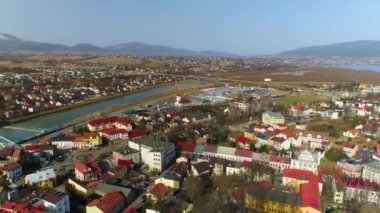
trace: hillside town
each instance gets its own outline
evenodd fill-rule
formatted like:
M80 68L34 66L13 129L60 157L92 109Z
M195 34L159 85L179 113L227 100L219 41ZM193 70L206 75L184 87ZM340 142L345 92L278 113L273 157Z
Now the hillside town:
M349 84L355 92L348 93L337 85L325 88L330 93L323 98L314 94L321 88L308 91L300 88L288 95L278 97L278 89L255 87L231 86L204 89L192 94L181 94L176 86L169 99L153 105L146 105L126 111L121 115L111 115L94 118L69 130L45 137L36 143L6 145L0 150L1 192L0 212L198 212L375 212L380 208L380 133L379 129L380 99L376 85ZM30 86L30 95L23 93L8 100L24 100L21 105L35 97L46 97ZM84 90L91 91L96 87L100 94L107 90L107 83L102 90L99 84L95 84ZM145 78L149 82L173 80L169 78L163 79ZM59 98L59 91L71 93L63 88L52 91ZM145 80L136 78L132 80L138 85ZM111 89L123 89L124 82ZM25 81L33 82L33 78L26 77Z

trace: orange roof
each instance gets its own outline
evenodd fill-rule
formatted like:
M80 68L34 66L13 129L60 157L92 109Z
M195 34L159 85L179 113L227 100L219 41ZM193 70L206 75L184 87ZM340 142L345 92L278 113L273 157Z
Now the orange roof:
M155 185L150 189L147 191L151 194L152 194L157 197L162 198L168 196L172 191L173 190L169 187L168 187L161 183Z
M117 207L123 203L125 199L123 195L119 192L115 192L117 191L113 192L112 192L105 195L99 199L95 199L90 202L87 206L93 207L95 206L103 212L111 212Z

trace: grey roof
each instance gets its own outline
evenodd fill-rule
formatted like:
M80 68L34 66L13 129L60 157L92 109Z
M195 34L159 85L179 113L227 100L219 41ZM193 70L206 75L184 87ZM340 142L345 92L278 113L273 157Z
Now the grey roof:
M234 155L235 155L236 150L237 149L232 147L218 146L217 149L217 153L221 154Z
M56 178L56 173L55 175L54 169L51 168L46 170L37 172L27 175L26 176L26 177L31 184L37 183L42 181L47 180L54 178Z
M364 167L369 169L370 170L380 170L380 162L376 160L375 160L373 161L372 161L364 166Z
M104 183L99 183L96 187L96 188L95 192L100 195L103 196L106 194L116 191L121 192L126 198L130 197L130 195L132 192L133 191L129 188L112 185Z

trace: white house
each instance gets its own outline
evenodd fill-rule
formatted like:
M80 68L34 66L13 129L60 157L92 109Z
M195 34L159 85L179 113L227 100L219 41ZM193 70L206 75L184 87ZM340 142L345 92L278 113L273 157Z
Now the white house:
M52 145L56 146L58 150L59 149L72 149L74 145L74 137L59 136L52 138Z
M312 152L308 150L303 150L305 151L301 152L297 159L292 159L291 162L291 168L305 170L310 171L314 173L317 173L317 168L320 162L321 158L321 154L320 152L316 152L312 153Z

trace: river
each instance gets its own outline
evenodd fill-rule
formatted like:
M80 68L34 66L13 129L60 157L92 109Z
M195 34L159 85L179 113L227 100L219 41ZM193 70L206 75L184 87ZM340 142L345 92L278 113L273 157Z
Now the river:
M56 129L62 127L65 123L69 122L78 117L90 114L118 105L127 104L132 103L141 99L149 97L174 88L173 84L171 85L140 92L124 96L109 100L103 101L64 111L46 115L22 122L8 126L2 127L0 129L0 143L8 142L4 138L16 143L25 139L41 134L41 131L47 131ZM204 82L187 82L178 84L179 87L183 87L206 83Z

